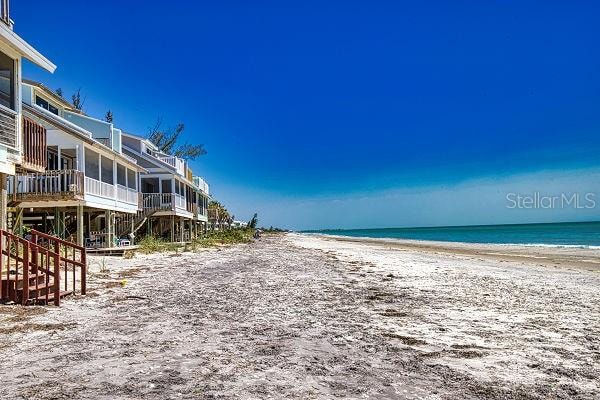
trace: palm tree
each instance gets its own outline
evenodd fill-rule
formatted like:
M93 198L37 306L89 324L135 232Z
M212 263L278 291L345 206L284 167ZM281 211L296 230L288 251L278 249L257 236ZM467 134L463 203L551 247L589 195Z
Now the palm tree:
M214 226L222 227L225 223L229 226L231 225L232 219L228 211L222 204L217 201L211 201L208 206L208 218L214 230Z

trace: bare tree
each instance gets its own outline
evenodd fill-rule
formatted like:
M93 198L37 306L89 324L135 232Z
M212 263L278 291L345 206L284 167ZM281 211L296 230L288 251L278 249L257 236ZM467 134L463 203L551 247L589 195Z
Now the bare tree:
M63 92L62 88L57 88L55 91L56 95L57 95L62 98L63 96Z
M79 88L72 96L72 103L75 109L81 111L83 110L83 106L85 102L85 96L82 100L81 93L81 88Z
M174 155L186 159L193 160L207 153L203 145L201 144L193 144L187 143L179 144L179 139L185 128L184 123L179 123L173 128L162 129L162 119L158 118L154 126L150 130L148 137L149 140L156 145L159 150L164 153Z
M108 110L105 115L105 121L109 123L112 123L113 121L113 114L111 110Z

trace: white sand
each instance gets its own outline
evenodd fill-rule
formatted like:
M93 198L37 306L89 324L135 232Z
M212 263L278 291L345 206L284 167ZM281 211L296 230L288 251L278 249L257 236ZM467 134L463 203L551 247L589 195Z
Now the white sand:
M556 268L518 260L434 250L397 247L389 244L350 242L291 234L264 238L257 243L220 250L167 256L137 256L133 259L106 258L107 272L99 273L100 258L93 258L89 296L66 299L61 308L0 306L1 398L72 399L204 398L209 399L352 398L425 399L486 398L495 399L596 398L600 397L600 274L583 268ZM127 278L124 288L118 282Z

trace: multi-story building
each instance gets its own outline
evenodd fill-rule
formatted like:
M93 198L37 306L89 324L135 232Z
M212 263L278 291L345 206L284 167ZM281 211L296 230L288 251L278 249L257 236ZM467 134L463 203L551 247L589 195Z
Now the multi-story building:
M138 164L147 171L141 176L140 183L144 213L138 217L134 224L136 230L140 229L139 233L152 234L156 236L163 236L173 241L183 241L188 240L202 231L206 231L208 201L210 197L208 184L200 176L194 176L191 169L186 161L178 157L162 153L152 142L140 136L123 132L122 137L122 147L125 154L136 159Z
M9 202L15 209L15 225L24 224L91 246L111 247L118 244L122 234L117 229L120 220L128 215L136 215L140 209L139 182L141 173L146 171L135 160L123 153L121 145L121 131L110 123L87 116L56 94L37 82L24 81L22 88L22 104L25 136L23 151L26 156L8 184Z
M13 22L9 15L9 0L1 0L0 5L0 229L6 230L7 226L7 187L8 177L15 174L16 166L22 163L22 153L24 140L23 135L25 123L22 118L21 88L22 84L21 71L23 58L27 59L50 72L54 71L56 66L20 37L13 30Z

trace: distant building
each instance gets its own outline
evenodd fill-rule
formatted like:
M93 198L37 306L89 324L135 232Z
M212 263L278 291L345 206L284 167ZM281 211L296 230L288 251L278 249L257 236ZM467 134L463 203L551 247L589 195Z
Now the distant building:
M243 221L234 220L231 225L234 228L246 228L248 223Z

